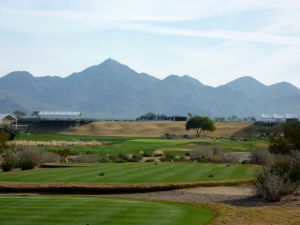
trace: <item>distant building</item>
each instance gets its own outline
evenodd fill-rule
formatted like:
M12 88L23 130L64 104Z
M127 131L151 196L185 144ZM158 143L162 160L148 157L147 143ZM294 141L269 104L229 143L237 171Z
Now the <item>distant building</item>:
M0 114L0 126L3 127L9 127L17 124L17 119L13 116L9 114Z
M50 111L40 111L35 113L36 116L43 119L64 119L62 120L71 119L80 119L82 114L81 112L68 112Z
M293 114L284 114L286 115L278 114L262 114L259 121L269 123L283 123L287 121L296 120L300 119L299 118L297 115Z
M156 114L150 115L145 114L147 115L145 115L141 116L136 119L138 121L187 121L187 117L185 116L169 116Z

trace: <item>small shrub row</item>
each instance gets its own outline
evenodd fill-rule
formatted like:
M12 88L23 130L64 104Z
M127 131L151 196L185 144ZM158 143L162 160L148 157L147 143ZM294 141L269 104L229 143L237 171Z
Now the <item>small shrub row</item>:
M58 162L59 160L59 156L55 154L47 152L41 152L38 150L34 148L23 147L21 148L16 149L13 151L7 151L3 156L3 158L1 164L1 169L5 172L7 172L15 168L20 168L23 170L27 170L32 169L39 164L43 163Z

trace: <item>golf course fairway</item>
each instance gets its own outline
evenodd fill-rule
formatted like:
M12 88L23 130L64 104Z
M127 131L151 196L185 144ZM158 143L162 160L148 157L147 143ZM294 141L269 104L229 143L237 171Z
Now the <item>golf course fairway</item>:
M119 199L113 198L106 198L91 196L52 196L42 195L22 196L0 195L0 217L1 225L42 225L98 225L102 224L117 225L181 225L185 224L192 225L203 225L208 223L213 217L213 213L208 209L190 205L163 202Z

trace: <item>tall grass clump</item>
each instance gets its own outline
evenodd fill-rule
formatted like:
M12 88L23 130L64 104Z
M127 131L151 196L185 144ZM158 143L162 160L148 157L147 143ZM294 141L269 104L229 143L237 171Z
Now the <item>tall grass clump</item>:
M263 168L263 169L260 173L256 175L255 190L257 195L265 199L270 202L280 201L282 197L295 191L299 185L300 179L300 160L286 160L284 161L278 161L274 162Z

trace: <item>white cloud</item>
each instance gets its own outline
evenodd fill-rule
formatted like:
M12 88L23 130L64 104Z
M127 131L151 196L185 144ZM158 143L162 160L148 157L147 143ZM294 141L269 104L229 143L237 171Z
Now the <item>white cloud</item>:
M300 38L294 37L287 37L283 36L275 35L259 32L255 32L233 31L220 30L214 31L202 31L187 29L181 29L171 28L160 26L156 26L144 24L136 24L132 25L129 25L128 28L142 31L151 32L169 35L183 36L192 37L203 37L208 38L227 39L241 41L266 42L265 43L283 44L288 45L290 44L295 45L300 45Z

